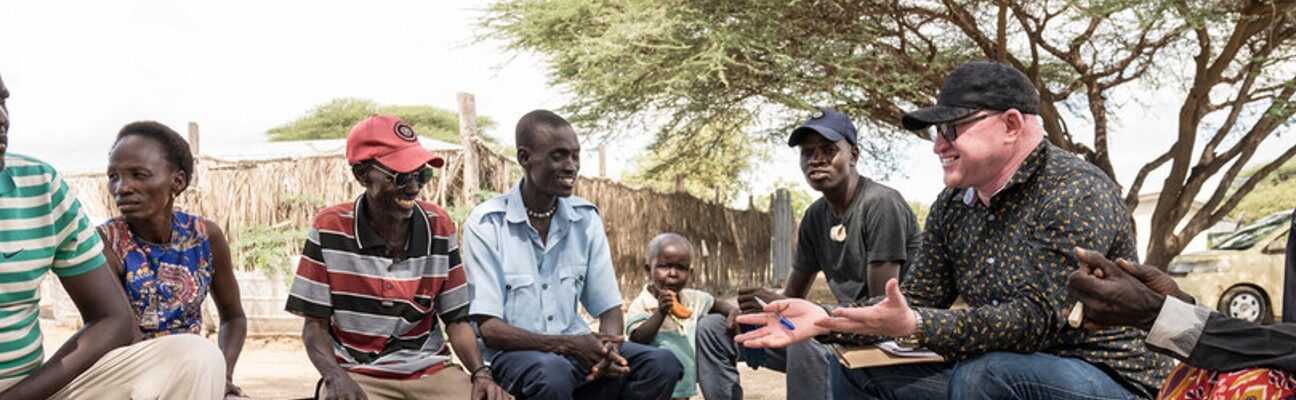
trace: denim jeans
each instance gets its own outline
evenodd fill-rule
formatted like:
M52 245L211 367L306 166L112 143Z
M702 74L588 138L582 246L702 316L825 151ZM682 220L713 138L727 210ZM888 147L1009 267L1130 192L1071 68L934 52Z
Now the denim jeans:
M699 321L697 331L697 375L702 396L708 400L743 399L743 394L737 362L760 356L759 366L786 373L786 398L797 400L831 400L830 372L839 364L829 348L813 340L795 344L784 349L751 350L738 345L725 331L725 316L713 314L704 317Z
M572 358L558 354L535 351L505 351L497 354L491 364L494 380L510 393L518 398L547 400L594 399L664 400L670 398L675 384L682 376L682 366L673 354L666 350L635 343L622 343L620 354L629 362L630 374L616 378L607 378L586 382L583 378L591 371Z
M834 398L921 399L1133 399L1138 398L1109 375L1093 365L1079 359L1040 353L991 352L955 363L916 364L884 367L848 369L839 365L834 372Z

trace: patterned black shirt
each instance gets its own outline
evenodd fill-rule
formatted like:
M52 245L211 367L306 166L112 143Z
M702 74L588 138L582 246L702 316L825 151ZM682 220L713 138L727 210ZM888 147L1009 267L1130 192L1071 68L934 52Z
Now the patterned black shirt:
M1113 182L1092 164L1045 141L1030 154L1004 188L993 196L988 207L981 203L972 189L946 188L931 208L919 253L901 290L924 321L925 346L951 360L961 360L992 351L1039 352L1082 359L1107 372L1138 396L1153 397L1172 366L1171 358L1149 351L1144 342L1147 333L1130 327L1093 332L1071 328L1061 316L1069 274L1078 266L1071 249L1078 246L1101 252L1109 258L1138 259L1130 219ZM960 295L969 308L954 310L948 309Z

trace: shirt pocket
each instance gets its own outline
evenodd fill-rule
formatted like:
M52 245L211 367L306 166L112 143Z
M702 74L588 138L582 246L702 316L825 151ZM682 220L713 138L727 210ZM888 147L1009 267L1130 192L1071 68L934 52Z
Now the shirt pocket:
M541 327L538 323L539 315L543 314L540 300L536 291L534 278L531 274L505 275L505 321L510 324L528 330L534 330Z
M560 281L563 311L565 313L572 313L564 316L569 317L574 316L585 284L585 277L587 269L587 265L564 265L560 270Z

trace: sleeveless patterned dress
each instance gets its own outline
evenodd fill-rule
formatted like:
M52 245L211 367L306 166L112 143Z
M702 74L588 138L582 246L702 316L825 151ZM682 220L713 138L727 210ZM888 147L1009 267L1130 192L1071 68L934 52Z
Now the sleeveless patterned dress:
M171 242L165 245L148 242L132 233L123 217L118 217L104 223L97 228L105 239L104 245L111 248L122 259L124 274L122 282L138 324L146 339L180 333L200 333L202 325L202 304L209 290L213 272L211 247L204 218L174 210L173 216Z

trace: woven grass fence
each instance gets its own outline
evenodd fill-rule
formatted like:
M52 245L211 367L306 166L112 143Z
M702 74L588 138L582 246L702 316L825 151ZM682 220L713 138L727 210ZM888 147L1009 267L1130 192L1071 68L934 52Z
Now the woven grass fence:
M605 222L611 252L624 296L633 296L647 280L642 268L646 260L646 244L657 233L672 231L685 235L695 246L694 271L691 286L717 294L731 293L739 286L762 284L770 279L770 217L768 213L732 209L680 193L663 193L629 187L609 180L580 177L575 193L597 205ZM356 183L341 154L232 162L201 156L195 183L177 199L177 207L212 220L223 228L232 244L237 242L239 232L254 225L304 229L322 206L352 200L364 190ZM473 143L478 150L479 181L482 190L499 193L508 191L522 175L513 158L498 153L479 143ZM104 173L69 175L65 180L92 216L112 217L117 215ZM461 150L437 151L448 162L442 174L425 188L422 198L444 205L460 204L463 162Z
M741 286L763 285L770 281L772 273L771 265L770 214L752 210L736 210L682 193L663 193L641 188L633 188L608 179L578 177L575 194L597 205L605 225L613 261L624 296L629 298L637 294L648 278L643 269L647 256L647 244L652 237L663 232L676 232L689 239L695 250L691 287L721 295L732 294ZM484 146L478 145L481 181L485 189L497 192L508 191L521 176L520 170L512 158L499 154Z

